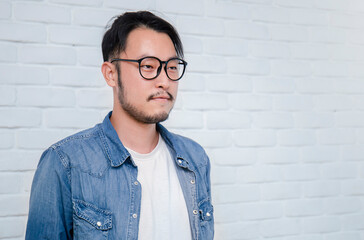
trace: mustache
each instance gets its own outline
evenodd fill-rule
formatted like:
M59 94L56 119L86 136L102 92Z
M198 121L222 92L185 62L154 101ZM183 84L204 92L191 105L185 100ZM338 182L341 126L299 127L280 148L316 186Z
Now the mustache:
M162 95L168 95L169 99L169 100L173 101L174 99L174 97L170 93L166 91L161 91L163 92L158 92L151 95L147 98L147 101L149 101L153 99L154 98L158 97Z

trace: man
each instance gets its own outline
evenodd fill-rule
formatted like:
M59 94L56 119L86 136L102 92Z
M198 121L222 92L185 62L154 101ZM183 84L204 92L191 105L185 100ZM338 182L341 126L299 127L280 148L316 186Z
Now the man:
M104 35L102 46L104 61L101 69L107 84L113 88L113 111L108 114L103 122L90 129L80 132L53 145L43 153L34 177L31 194L26 239L152 239L213 239L214 228L213 211L210 188L210 161L201 146L191 140L169 132L159 123L167 119L176 99L178 84L184 73L187 64L183 59L182 44L177 32L169 23L149 12L127 12L118 17Z

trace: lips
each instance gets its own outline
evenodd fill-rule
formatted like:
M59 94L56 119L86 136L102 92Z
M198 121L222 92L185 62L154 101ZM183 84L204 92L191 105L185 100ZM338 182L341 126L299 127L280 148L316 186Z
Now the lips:
M148 97L148 101L153 100L168 100L173 101L174 98L173 97L170 93L166 92L157 92L159 93L152 94L152 95Z

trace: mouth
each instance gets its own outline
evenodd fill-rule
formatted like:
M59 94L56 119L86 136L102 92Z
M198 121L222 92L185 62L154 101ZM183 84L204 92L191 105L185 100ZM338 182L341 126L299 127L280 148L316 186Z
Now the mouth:
M166 92L157 92L159 93L152 94L152 95L148 97L148 101L154 100L161 101L173 101L174 99L174 98L170 93Z

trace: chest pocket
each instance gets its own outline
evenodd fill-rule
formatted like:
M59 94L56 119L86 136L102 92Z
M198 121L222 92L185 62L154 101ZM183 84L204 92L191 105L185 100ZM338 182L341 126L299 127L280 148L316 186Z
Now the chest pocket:
M83 201L79 200L73 200L73 212L74 210L73 219L73 233L75 239L88 239L86 240L95 239L108 239L108 233L112 226L112 213L106 210L101 209L93 205Z
M203 200L198 204L199 208L200 220L201 234L202 234L201 238L204 239L208 240L213 239L214 233L214 223L213 210L213 206L211 203L211 199L207 198Z

